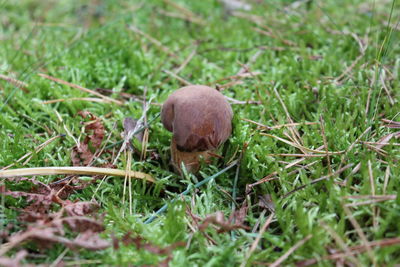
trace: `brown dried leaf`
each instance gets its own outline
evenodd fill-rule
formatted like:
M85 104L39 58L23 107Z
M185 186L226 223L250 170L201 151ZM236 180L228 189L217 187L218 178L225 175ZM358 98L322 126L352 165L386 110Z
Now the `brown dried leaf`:
M16 255L12 258L4 257L0 257L0 266L7 267L17 267L22 266L27 267L32 266L34 265L21 265L21 263L20 261L24 259L27 255L28 254L27 251L23 250L16 252Z
M174 250L178 247L183 247L187 244L186 243L181 241L170 245L164 248L161 248L158 246L145 241L142 237L138 236L134 237L131 237L131 233L129 232L123 236L121 240L124 245L134 244L137 249L143 249L155 254L160 255L167 255L167 258L159 263L158 266L169 266L169 263L172 258L172 254Z
M229 221L234 221L234 223L238 225L242 225L245 221L247 214L248 209L247 202L248 201L244 201L242 204L242 205L239 210L235 210L230 216Z
M82 216L93 213L93 212L98 210L99 206L98 203L94 202L74 202L66 201L64 207L66 211L69 216Z
M225 220L224 215L221 211L216 212L216 213L209 215L206 217L201 225L199 225L199 230L204 232L205 228L207 228L209 224L213 224L219 227L218 231L216 232L221 233L234 230L237 229L242 229L249 230L249 227L245 226L244 225L235 223L236 224L231 224L229 221Z
M270 194L264 194L266 195L259 196L259 201L258 205L262 208L267 209L272 212L275 212L275 205L272 199Z
M123 120L124 129L124 137L130 139L130 134L133 134L134 130L142 127L145 125L142 123L141 122L139 126L138 123L138 121L133 119L133 118L128 117ZM142 131L135 135L134 135L136 139L140 142L144 141L143 140L143 135L144 135L143 131Z
M94 155L91 149L99 149L104 138L105 134L105 129L100 119L91 113L87 111L81 111L77 113L83 118L89 118L89 123L85 123L85 130L86 136L83 142L76 146L74 146L71 152L71 156L72 162L74 166L88 165L93 159Z
M68 244L65 245L72 247L70 248L78 247L85 248L91 250L102 250L107 248L111 245L110 242L103 239L96 233L90 230L88 230L83 233L82 233L74 240Z

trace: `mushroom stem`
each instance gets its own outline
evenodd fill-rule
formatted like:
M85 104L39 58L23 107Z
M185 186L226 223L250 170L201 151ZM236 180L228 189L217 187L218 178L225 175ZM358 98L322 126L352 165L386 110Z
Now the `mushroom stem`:
M199 170L201 161L202 158L206 163L210 163L212 155L209 152L213 153L214 151L209 150L205 151L197 152L187 152L181 151L177 148L176 143L174 138L172 138L171 145L171 158L172 164L175 170L181 174L182 174L181 164L183 163L187 171L191 173L195 173Z

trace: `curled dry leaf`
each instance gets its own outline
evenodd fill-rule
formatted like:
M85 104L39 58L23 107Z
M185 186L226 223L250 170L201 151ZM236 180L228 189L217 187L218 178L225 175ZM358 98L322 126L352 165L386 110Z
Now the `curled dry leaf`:
M28 254L28 252L24 250L20 250L22 251L18 251L12 258L4 257L0 257L0 266L7 267L17 267L21 266L28 267L33 266L35 265L31 265L21 264L21 262Z
M233 221L236 225L243 225L243 224L245 221L247 214L248 209L247 202L248 201L244 201L241 206L240 209L234 211L230 216L229 221Z
M21 210L20 221L28 222L26 230L15 233L8 237L8 241L7 246L0 247L0 255L17 246L26 241L33 241L40 247L45 248L50 246L54 243L60 243L70 248L84 248L92 250L104 249L110 245L108 241L101 239L99 235L104 229L102 222L97 219L94 212L99 208L98 204L94 202L72 202L68 200L62 200L57 195L57 191L50 186L41 183L32 179L21 178L18 180L28 180L38 186L30 190L32 192L9 191L3 186L1 194L18 198L24 196L29 204ZM70 239L65 237L65 226L68 226L72 233L79 233L75 239ZM85 215L93 215L90 217Z
M130 232L128 232L121 238L121 242L126 246L132 244L138 249L143 249L150 252L161 256L165 255L168 257L167 258L159 263L158 266L169 266L169 263L172 258L172 254L174 250L178 247L183 247L187 244L184 242L177 242L168 246L164 248L160 248L160 247L149 242L146 242L146 240L140 236L132 237ZM119 240L118 240L114 238L114 247L119 247Z
M89 122L85 124L85 129L84 129L86 136L83 142L79 143L78 145L74 146L71 152L71 158L74 166L83 166L81 165L87 166L91 162L94 157L94 154L91 149L95 150L99 149L104 138L105 134L105 129L100 119L91 113L87 111L81 111L77 113L83 118L89 118Z
M128 117L126 118L125 118L123 122L124 130L124 138L128 139L129 143L130 141L131 135L138 129L144 126L144 123L140 121L135 120L132 118ZM143 140L143 131L141 131L135 135L133 136L140 142L144 141Z
M199 226L199 231L203 231L207 228L209 224L213 224L219 227L220 228L216 232L220 233L226 232L238 229L242 229L249 230L249 227L246 226L238 223L231 224L229 221L225 220L224 215L221 211L216 212L216 213L209 215L204 219L203 223Z

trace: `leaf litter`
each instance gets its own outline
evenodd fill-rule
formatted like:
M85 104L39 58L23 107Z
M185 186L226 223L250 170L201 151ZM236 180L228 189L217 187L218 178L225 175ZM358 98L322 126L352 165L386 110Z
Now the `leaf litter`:
M95 154L92 150L98 150L100 147L105 135L105 129L100 119L88 111L81 111L77 113L84 119L89 119L89 121L84 123L84 131L86 135L83 142L79 142L76 146L74 146L71 152L71 156L72 162L74 166L85 166L89 165L94 158Z

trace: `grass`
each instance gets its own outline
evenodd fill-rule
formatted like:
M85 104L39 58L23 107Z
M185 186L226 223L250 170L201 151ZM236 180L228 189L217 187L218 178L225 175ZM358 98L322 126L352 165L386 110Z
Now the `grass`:
M188 62L177 75L190 83L222 86L232 80L220 80L236 74L247 63L249 73L260 72L226 88L222 93L237 100L254 100L262 103L233 105L234 115L233 134L222 149L224 158L202 168L196 179L200 181L215 174L242 154L240 164L172 203L178 194L193 186L196 180L190 176L182 178L173 173L169 161L169 145L171 134L164 129L159 119L150 124L146 158L141 161L139 154L134 154L130 169L151 174L157 181L154 186L136 180L131 182L132 215L128 201L122 202L124 182L119 178L107 179L70 195L73 200L89 200L93 198L100 204L105 226L104 238L110 240L112 234L119 238L129 231L162 248L183 240L187 246L174 248L170 266L245 266L262 265L280 260L287 266L309 259L317 259L317 266L332 266L336 262L323 257L360 246L363 252L368 245L361 234L371 243L400 236L400 198L345 208L349 204L371 199L371 195L396 195L400 188L399 147L395 137L382 147L385 153L364 142L382 142L381 138L397 131L384 126L382 119L399 120L400 56L399 37L400 5L398 1L247 1L253 4L253 10L228 14L219 1L174 1L186 9L179 10L167 1L47 1L0 1L0 74L25 82L28 93L5 80L0 80L0 167L15 163L14 168L71 166L71 149L82 132L81 118L75 114L85 109L100 118L110 138L105 144L112 153L99 158L96 165L112 161L120 146L123 119L127 117L140 118L143 112L143 103L130 99L121 99L121 93L128 93L162 103L170 93L182 86L182 82L164 71L175 72L188 57ZM156 265L166 258L128 244L100 251L70 250L59 244L43 252L29 243L23 246L30 252L24 262L52 264L64 251L63 260L65 264L120 266ZM200 218L199 223L209 215L221 210L227 217L243 203L249 207L243 223L255 231L241 229L219 234L211 225L202 233L186 210ZM341 257L343 261L363 265L391 266L400 262L400 244L396 243L389 246L371 245L371 252L357 253L352 257ZM124 100L124 105L71 99L93 97L87 93L41 77L39 72L93 90L100 88L113 89L110 97ZM24 224L18 221L16 208L24 206L24 200L2 195L2 227L13 224L12 233L24 228ZM306 157L299 163L287 168L288 164L300 158L280 154L302 154L305 150L293 146L296 134L303 147L315 150L325 144L318 157ZM249 250L271 212L259 200L270 196L274 209L272 220L246 261ZM47 145L24 165L18 159L45 141L60 134L67 134ZM298 122L303 125L265 130L266 137L256 125L242 119L247 119L269 126ZM143 223L166 203L171 203L165 213L148 225ZM29 189L29 184L6 182L8 188L21 191ZM147 113L148 121L159 115L161 106L152 105ZM246 191L246 187L275 172L276 179L256 185ZM197 15L188 21L173 17L170 13L185 17L188 10ZM118 169L126 169L127 159L123 154L116 163ZM36 176L37 180L46 183L54 181L59 176ZM320 177L328 177L298 190L285 197L287 193ZM42 101L66 99L49 105ZM344 152L327 156L326 150ZM292 144L280 141L277 137L291 140ZM303 242L294 251L290 250L299 242ZM349 168L339 173L340 169L350 164ZM11 250L8 255L13 256L18 250ZM356 196L369 196L360 201Z

